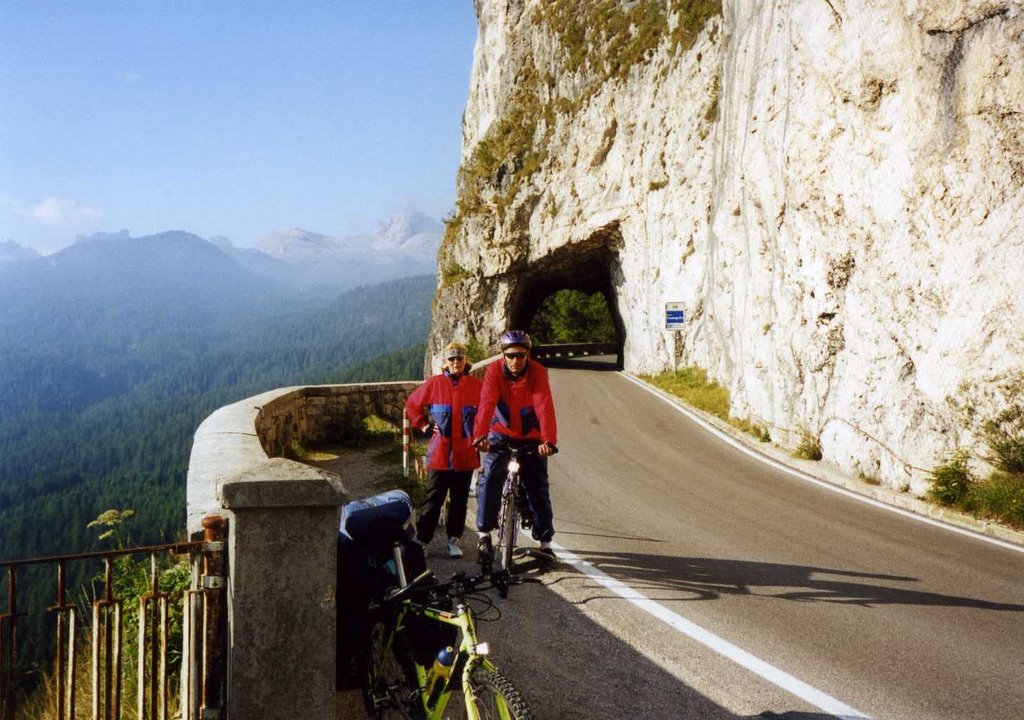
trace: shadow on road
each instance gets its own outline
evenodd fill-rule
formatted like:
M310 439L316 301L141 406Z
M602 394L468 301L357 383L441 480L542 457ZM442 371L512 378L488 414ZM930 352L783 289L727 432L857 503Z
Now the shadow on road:
M586 560L611 576L647 593L659 590L687 593L686 597L673 596L673 600L713 600L725 595L754 595L801 602L818 602L857 605L868 608L881 605L901 605L963 607L997 611L1024 612L1024 605L942 594L893 586L887 583L910 583L918 581L911 577L859 572L831 568L708 558L693 558L627 553L584 554ZM600 599L593 596L586 601Z
M513 586L507 599L490 598L499 612L493 609L478 616L480 637L489 643L493 660L525 695L536 717L563 720L620 720L625 717L673 720L750 720L763 717L784 720L823 720L832 716L804 712L764 713L757 715L737 715L694 688L591 619L584 609L555 594L549 578L546 585ZM475 572L475 564L443 558L440 543L435 539L427 558L430 566L442 577L456 570ZM543 566L532 560L525 560L518 569L532 575Z

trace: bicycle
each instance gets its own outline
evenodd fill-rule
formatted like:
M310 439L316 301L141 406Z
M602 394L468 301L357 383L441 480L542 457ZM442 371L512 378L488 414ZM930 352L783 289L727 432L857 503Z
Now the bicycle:
M364 691L367 709L377 719L400 717L409 720L439 720L443 718L464 718L468 720L531 720L532 714L526 702L513 684L498 671L488 658L489 645L477 639L476 614L469 603L474 598L494 607L485 596L471 596L474 591L525 581L507 577L504 571L471 577L458 572L445 584L433 584L433 573L428 570L407 584L403 583L370 608L377 617L371 628L367 652L367 679ZM454 629L458 636L457 647L441 648L436 660L416 657L411 626L415 618ZM451 694L462 693L463 705L449 704ZM400 558L396 555L401 579Z
M525 455L537 455L539 442L533 441L515 441L507 440L491 445L490 451L509 455L506 478L502 490L497 539L497 555L501 560L501 569L512 575L515 571L513 559L516 554L516 542L519 529L528 530L532 525L533 519L520 478L520 456ZM505 597L508 589L499 587L499 596ZM554 453L558 452L557 447L552 446ZM531 554L529 550L524 550L523 554Z

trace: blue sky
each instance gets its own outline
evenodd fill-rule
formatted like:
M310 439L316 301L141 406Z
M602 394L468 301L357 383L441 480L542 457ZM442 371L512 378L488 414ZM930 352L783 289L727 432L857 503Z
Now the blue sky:
M248 246L276 228L298 227L330 235L350 235L374 230L378 220L412 206L440 219L454 206L454 186L476 29L472 0L356 0L271 2L20 0L0 3L0 236L48 253L72 242L76 235L129 229L135 237L177 228L207 237L221 235Z

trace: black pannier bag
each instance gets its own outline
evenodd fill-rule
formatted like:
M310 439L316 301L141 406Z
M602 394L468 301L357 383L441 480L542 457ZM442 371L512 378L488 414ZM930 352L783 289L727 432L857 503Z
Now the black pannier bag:
M405 491L393 490L375 496L350 502L342 508L337 547L337 688L344 689L359 687L366 675L362 660L370 626L369 607L372 600L381 598L390 590L399 585L393 550L397 542L413 567L406 572L413 572L418 560L419 571L426 567L422 549L412 541L413 504Z
M423 547L414 540L412 501L403 490L391 490L372 497L350 502L343 507L338 539L337 582L337 686L339 690L360 687L365 678L365 649L373 619L370 615L370 601L381 599L391 590L401 585L393 555L396 542L400 548L406 580L410 581L426 570ZM406 630L418 662L428 664L438 649L454 642L456 632L431 621L411 617Z

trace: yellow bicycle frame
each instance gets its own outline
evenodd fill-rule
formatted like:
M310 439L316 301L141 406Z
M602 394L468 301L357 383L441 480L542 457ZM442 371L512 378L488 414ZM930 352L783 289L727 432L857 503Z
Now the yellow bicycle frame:
M414 662L417 684L420 689L420 698L427 720L440 720L453 691L452 679L455 674L461 675L461 685L466 707L467 719L479 720L480 716L476 706L476 695L470 679L478 666L490 671L496 670L486 656L489 650L486 643L479 643L477 639L476 624L471 611L466 604L459 604L454 613L406 600L404 604L402 615L395 627L400 627L406 615L410 613L424 616L432 620L459 628L461 638L452 673L444 681L444 685L434 707L428 706L427 688L429 668ZM512 716L500 697L499 715L506 720Z

